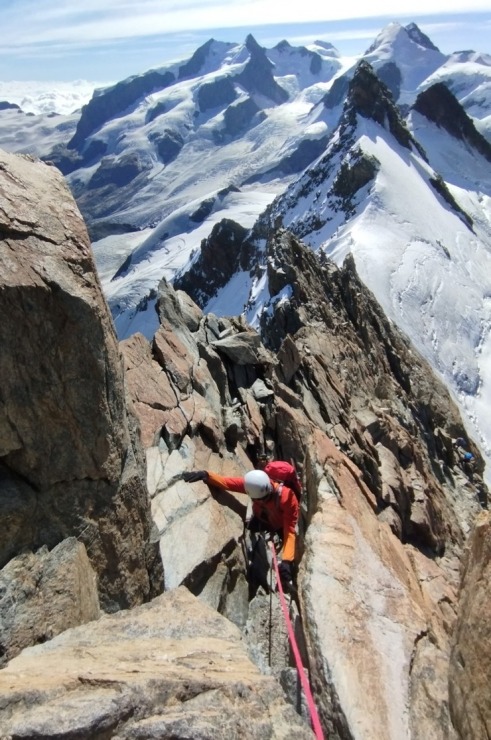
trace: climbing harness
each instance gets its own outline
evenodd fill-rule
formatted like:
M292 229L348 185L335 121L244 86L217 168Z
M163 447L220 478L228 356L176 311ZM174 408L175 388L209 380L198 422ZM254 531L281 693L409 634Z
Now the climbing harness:
M298 675L304 692L310 716L313 731L317 740L324 740L324 736L317 711L308 680L305 675L299 649L296 640L292 623L289 614L285 597L280 578L277 558L275 548L271 542L270 547L272 554L273 565L275 573L280 601L291 647L295 661Z

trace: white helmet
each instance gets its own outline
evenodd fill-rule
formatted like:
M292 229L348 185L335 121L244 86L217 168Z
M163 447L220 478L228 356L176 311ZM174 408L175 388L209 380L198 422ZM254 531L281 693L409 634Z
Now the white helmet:
M272 484L267 474L261 470L254 470L245 474L244 479L244 485L246 493L250 496L251 499L259 499L263 498L272 492Z

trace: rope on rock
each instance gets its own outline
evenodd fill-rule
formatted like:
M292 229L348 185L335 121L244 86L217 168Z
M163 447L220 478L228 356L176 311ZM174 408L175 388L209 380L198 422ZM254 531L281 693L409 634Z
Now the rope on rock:
M305 674L297 642L295 636L293 626L290 618L286 601L280 578L277 557L273 544L269 542L272 553L273 563L281 605L290 643L294 657L298 674L305 696L310 716L313 731L317 740L324 740L324 736L308 679Z

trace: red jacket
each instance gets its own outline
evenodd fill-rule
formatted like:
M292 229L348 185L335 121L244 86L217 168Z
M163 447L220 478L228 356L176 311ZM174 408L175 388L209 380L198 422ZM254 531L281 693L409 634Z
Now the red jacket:
M283 560L293 561L295 556L296 528L299 512L299 505L296 495L288 486L279 484L275 481L271 481L274 488L274 494L266 499L252 499L252 507L254 516L267 524L271 531L282 530L283 540L283 549L282 556ZM222 489L245 494L244 477L225 477L208 471L208 484Z

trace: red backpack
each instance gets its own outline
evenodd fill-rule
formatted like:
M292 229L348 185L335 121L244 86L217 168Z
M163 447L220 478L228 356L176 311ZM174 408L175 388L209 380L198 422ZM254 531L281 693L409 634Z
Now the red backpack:
M294 466L285 461L271 461L264 468L264 472L273 480L277 482L283 483L293 491L299 500L302 494L302 486Z

